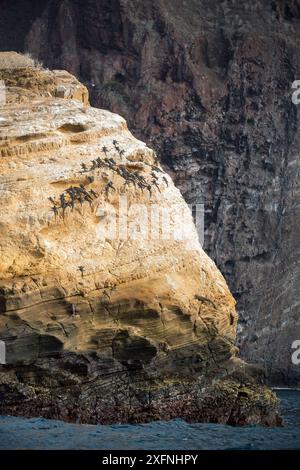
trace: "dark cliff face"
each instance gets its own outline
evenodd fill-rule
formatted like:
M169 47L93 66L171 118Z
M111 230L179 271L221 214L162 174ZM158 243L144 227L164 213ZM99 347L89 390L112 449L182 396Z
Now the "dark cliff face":
M266 366L269 379L275 384L300 384L300 368L291 363L292 342L300 338L299 263L300 241L298 230L300 196L298 186L300 166L300 136L298 128L298 110L291 100L293 80L300 79L300 1L285 1L175 0L135 1L119 0L50 0L42 2L22 2L22 10L27 3L26 18L20 20L22 27L19 35L12 4L21 2L1 2L4 19L1 23L0 49L23 48L42 60L46 66L66 69L75 74L89 86L92 105L112 110L124 116L135 134L157 149L161 161L189 203L205 203L205 249L224 274L236 299L240 316L239 338L242 356ZM15 35L5 33L14 27Z

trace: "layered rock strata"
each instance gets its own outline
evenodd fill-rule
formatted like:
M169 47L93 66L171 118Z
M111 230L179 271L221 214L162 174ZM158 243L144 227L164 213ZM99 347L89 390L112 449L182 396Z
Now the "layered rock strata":
M270 382L279 385L300 385L299 367L291 362L292 343L300 338L298 281L299 275L299 196L298 185L300 145L298 123L298 107L291 102L292 82L300 78L299 45L300 0L257 0L253 2L238 0L129 0L42 0L3 0L0 21L0 48L27 50L50 67L66 69L82 79L90 88L92 105L112 110L124 116L137 136L151 145L188 203L205 203L205 249L223 273L237 301L240 320L238 336L243 357L264 364Z
M201 248L189 209L170 178L161 168L154 152L130 133L124 119L107 111L90 107L86 89L65 72L52 72L30 67L26 69L0 70L0 78L6 83L7 103L0 109L0 339L5 345L5 363L0 368L0 414L38 416L93 423L136 422L181 417L191 421L210 421L234 424L258 423L279 424L278 403L272 392L263 385L263 373L259 368L247 365L236 357L235 337L237 321L235 302L222 276L213 262ZM164 211L171 209L168 237L163 233L163 226L150 217L154 207ZM184 235L178 229L183 223Z

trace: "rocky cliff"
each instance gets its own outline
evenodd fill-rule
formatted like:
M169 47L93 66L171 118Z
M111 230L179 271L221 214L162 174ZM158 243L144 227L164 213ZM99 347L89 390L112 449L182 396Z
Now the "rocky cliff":
M270 382L278 384L299 385L299 368L291 363L291 343L300 338L298 281L299 275L299 237L298 232L299 206L298 176L299 172L299 137L297 107L291 103L291 83L300 77L299 42L300 5L298 0L258 0L254 2L227 0L166 0L162 1L90 0L3 2L0 24L0 47L30 51L48 66L65 68L84 80L91 92L91 101L96 106L109 109L124 115L134 133L155 148L162 163L189 203L205 202L205 248L224 274L237 301L240 316L239 340L243 357L265 364Z
M130 133L124 119L110 112L89 107L87 89L66 72L48 71L35 67L6 68L10 55L0 55L0 64L6 64L0 74L6 85L6 104L1 107L0 126L0 225L0 339L5 345L5 363L0 368L0 414L38 415L91 423L134 422L181 417L190 420L214 421L235 424L253 423L278 424L277 399L262 383L263 375L259 368L247 365L236 357L235 336L237 317L234 300L220 272L200 247L191 214L180 193L158 163L154 152ZM172 209L169 225L170 237L162 236L162 226L149 219L152 208ZM183 222L186 236L177 233L178 226ZM151 224L151 235L144 230Z

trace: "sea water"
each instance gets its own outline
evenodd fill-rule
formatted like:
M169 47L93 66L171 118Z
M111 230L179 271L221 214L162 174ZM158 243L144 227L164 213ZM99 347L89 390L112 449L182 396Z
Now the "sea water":
M246 449L300 449L300 391L286 390L275 390L281 401L282 414L285 422L284 427L269 428L260 426L254 426L234 427L225 425L196 423L190 424L178 419L167 422L162 421L136 425L91 425L69 424L60 421L37 418L28 419L9 416L0 416L0 449L74 449L125 450L132 449L155 450L173 450Z

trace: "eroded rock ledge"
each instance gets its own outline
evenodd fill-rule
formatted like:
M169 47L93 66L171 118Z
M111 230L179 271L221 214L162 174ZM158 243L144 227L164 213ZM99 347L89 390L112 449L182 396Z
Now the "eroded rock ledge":
M237 319L234 300L221 274L200 246L189 210L170 178L159 167L154 152L132 136L122 118L109 112L89 107L87 90L66 72L50 72L32 68L0 71L0 76L7 84L7 103L0 111L0 340L6 344L6 365L0 366L0 413L53 418L93 423L136 422L179 417L192 421L209 421L235 424L258 423L269 425L280 423L276 396L263 384L263 371L238 360L234 343ZM153 204L170 207L184 215L189 235L185 240L125 239L119 236L101 238L98 225L112 216L112 207L120 218L119 196L126 197L129 205L140 203L150 209ZM134 224L133 213L128 222Z

